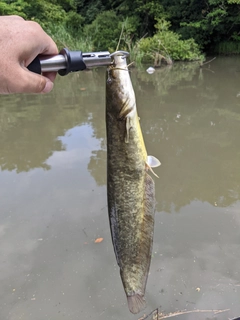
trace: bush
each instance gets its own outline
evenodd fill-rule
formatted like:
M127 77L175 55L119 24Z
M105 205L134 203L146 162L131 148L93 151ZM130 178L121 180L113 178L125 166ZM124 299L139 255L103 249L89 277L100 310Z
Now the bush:
M167 59L186 61L200 60L202 57L198 46L193 39L182 40L180 35L169 30L170 23L162 19L157 21L159 22L156 25L157 32L153 37L141 39L139 42L139 48L140 52L144 52L144 62L153 61L158 53L162 56Z
M29 4L28 4L24 1L19 0L9 3L5 1L0 1L0 15L17 15L22 17L26 20L27 16L24 11L25 11L28 6L29 8Z
M121 24L115 12L110 10L111 11L106 11L101 13L97 15L96 19L89 25L84 28L84 33L87 37L91 37L93 39L94 50L104 50L115 51L117 47L118 42L121 32Z
M80 50L83 52L89 52L93 51L93 43L91 39L92 38L85 37L82 33L78 32L74 37L72 33L72 28L68 29L62 24L48 24L47 28L45 29L47 32L53 39L56 43L59 49L63 49L61 48L66 47L72 50Z

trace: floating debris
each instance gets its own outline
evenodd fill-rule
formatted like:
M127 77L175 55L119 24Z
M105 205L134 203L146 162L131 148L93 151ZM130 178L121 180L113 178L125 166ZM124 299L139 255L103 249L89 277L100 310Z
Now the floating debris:
M153 310L151 313L140 318L137 320L161 320L169 318L171 318L179 316L186 314L199 313L213 313L214 315L230 311L230 309L218 310L199 310L201 309L193 310L186 310L178 311L171 313L172 312L165 314L159 311L158 307L157 309ZM239 320L240 318L235 318L233 319L228 319L231 320Z
M97 238L96 240L95 238L95 243L101 243L103 240L103 238Z
M148 72L146 73L153 74L155 72L155 68L151 67L149 67L146 71Z

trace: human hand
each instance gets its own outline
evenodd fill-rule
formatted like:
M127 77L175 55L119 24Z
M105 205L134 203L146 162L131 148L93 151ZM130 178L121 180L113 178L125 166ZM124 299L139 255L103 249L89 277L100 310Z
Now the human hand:
M53 55L58 54L58 48L52 39L46 34L38 23L31 21L26 21L22 18L18 16L1 16L0 21L0 94L19 93L46 93L52 90L54 80L56 76L56 72L47 72L40 75L29 71L27 67L35 58L38 54L47 55Z

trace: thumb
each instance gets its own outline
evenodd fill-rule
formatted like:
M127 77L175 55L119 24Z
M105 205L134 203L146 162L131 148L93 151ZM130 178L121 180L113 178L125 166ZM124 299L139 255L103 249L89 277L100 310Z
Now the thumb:
M19 67L19 73L20 73L18 77L16 77L16 73L14 76L15 78L10 87L10 91L17 93L47 93L51 91L53 87L53 82L46 77L43 76L32 72L24 68Z

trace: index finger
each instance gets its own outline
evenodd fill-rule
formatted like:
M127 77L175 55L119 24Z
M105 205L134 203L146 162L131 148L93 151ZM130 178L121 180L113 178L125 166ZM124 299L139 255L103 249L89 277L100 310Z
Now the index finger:
M45 47L41 53L41 54L46 55L54 55L59 53L59 51L56 44L53 40L49 35L45 34L46 38L46 42Z
M31 36L28 37L33 41L31 43L27 42L25 48L25 49L22 53L25 59L26 66L32 62L36 56L41 55L39 54L46 55L54 55L58 54L58 49L56 44L53 40L42 28L38 23L31 21L26 21L27 26L25 27L28 27L28 33L31 32Z

